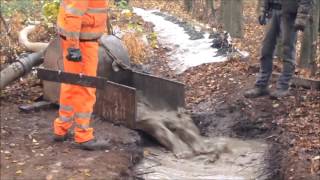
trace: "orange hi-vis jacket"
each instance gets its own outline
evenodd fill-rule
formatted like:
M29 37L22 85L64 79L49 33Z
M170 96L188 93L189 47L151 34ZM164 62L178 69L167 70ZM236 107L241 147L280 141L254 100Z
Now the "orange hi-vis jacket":
M60 7L57 24L58 32L61 36L63 36L70 41L73 41L73 45L77 48L79 47L79 40L93 40L98 39L102 35L104 31L106 26L107 16L107 8L106 8L108 4L107 0L61 0Z

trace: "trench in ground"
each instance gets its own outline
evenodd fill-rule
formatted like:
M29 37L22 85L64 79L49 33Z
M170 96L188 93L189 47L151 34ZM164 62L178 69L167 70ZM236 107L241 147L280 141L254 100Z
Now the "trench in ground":
M213 160L212 154L201 155L186 159L178 159L170 152L158 145L146 145L144 148L144 158L135 168L136 176L145 179L243 179L266 179L268 175L265 159L269 146L262 138L256 138L260 135L266 133L265 129L259 127L259 124L250 124L249 117L244 114L241 109L241 104L235 105L224 104L217 105L214 112L199 113L193 114L193 120L200 130L205 142L209 144L226 144L231 151L221 154L218 160ZM208 34L194 29L188 32L177 22L173 22L159 11L147 10L136 8L135 12L142 17L145 21L149 21L155 25L154 29L158 36L161 44L174 50L168 54L170 60L169 65L171 69L177 73L181 73L191 67L200 65L204 63L209 63L225 61L226 57L223 55L217 55L217 50L210 47L211 40L208 38ZM197 40L192 40L192 36L197 35L201 34Z

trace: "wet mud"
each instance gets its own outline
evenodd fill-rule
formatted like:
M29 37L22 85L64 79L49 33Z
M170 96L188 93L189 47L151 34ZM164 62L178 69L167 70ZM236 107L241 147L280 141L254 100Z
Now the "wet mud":
M212 112L205 112L189 113L184 110L177 111L163 110L156 110L146 103L139 103L138 108L138 122L140 129L154 137L151 141L157 140L165 147L160 147L156 144L149 143L144 149L144 159L136 166L135 171L138 177L146 179L178 179L182 178L189 179L260 179L268 179L270 174L268 169L269 165L266 159L270 148L265 140L262 139L270 129L264 126L263 121L271 118L271 114L265 113L261 113L261 122L257 121L244 111L245 104L239 100L231 104L224 102L217 105ZM202 109L206 105L200 105Z
M137 108L137 128L147 133L153 137L157 140L165 147L169 150L173 152L177 158L187 158L202 154L211 154L218 157L222 153L229 150L224 144L210 145L206 144L201 136L197 126L193 123L191 116L187 114L185 110L181 108L176 111L167 109L156 109L148 101L141 97Z
M213 179L236 180L256 179L258 176L260 180L266 178L264 172L265 165L263 162L264 153L267 148L267 144L263 142L253 140L247 141L236 139L221 137L217 137L215 138L209 138L204 141L207 145L228 144L231 150L232 151L221 153L218 159L210 154L200 155L185 159L178 159L170 153L161 148L151 147L146 147L143 161L136 167L136 172L139 177L147 180L150 179Z
M210 137L221 136L236 137L253 139L251 138L258 138L265 137L273 128L269 125L264 122L272 122L272 113L257 109L255 113L259 116L253 116L245 110L246 108L245 102L239 99L230 103L229 102L225 102L217 104L213 111L209 112L197 112L192 114L193 120L199 129L200 129L201 135Z
M95 135L99 138L108 139L110 144L108 150L94 151L85 151L78 148L72 139L62 143L57 143L52 140L52 124L57 115L57 109L51 109L44 111L25 113L19 111L17 105L5 102L1 102L1 179L91 179L99 179L103 178L112 179L124 179L132 177L133 172L132 167L142 158L143 154L141 143L141 139L137 132L121 126L115 126L110 123L102 121L95 117L91 124L95 130Z

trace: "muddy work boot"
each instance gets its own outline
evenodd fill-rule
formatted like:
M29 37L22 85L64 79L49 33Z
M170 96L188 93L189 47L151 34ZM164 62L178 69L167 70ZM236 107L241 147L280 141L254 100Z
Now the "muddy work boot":
M71 134L69 133L66 134L61 136L61 135L54 134L53 139L55 142L62 142L68 140L70 137L71 139Z
M255 98L267 95L269 95L269 91L268 88L256 87L253 88L248 90L244 93L244 97L249 98Z
M289 90L287 89L276 89L275 91L270 94L270 98L273 99L277 99L285 97L290 95Z
M106 149L110 147L110 145L109 141L93 139L86 142L80 143L78 145L80 149L92 151L95 150L102 150Z

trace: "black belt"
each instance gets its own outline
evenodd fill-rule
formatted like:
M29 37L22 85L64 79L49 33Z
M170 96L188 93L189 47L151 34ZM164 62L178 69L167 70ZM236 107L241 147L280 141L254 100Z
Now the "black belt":
M278 3L269 3L270 9L281 10L282 9L282 5Z
M80 42L96 42L99 40L97 39L89 39L91 40L83 39L79 39ZM64 36L60 35L60 36L63 40L67 40L68 39Z

